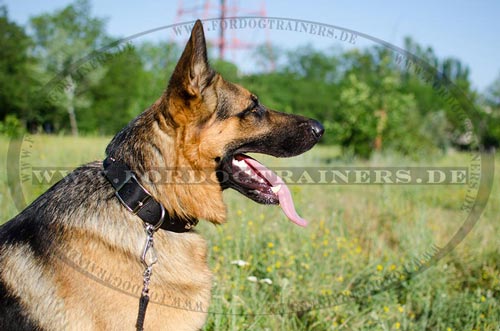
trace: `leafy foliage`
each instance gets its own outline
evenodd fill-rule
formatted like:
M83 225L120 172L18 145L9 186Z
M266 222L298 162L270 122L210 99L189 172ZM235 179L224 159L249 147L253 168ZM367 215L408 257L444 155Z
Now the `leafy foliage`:
M114 56L106 63L105 72L99 82L91 87L89 93L93 98L92 102L93 106L82 112L83 118L80 128L87 132L92 132L101 134L105 134L111 132L117 132L127 124L129 120L137 115L140 108L138 104L145 76L145 72L142 69L142 60L133 47L129 46L121 52Z
M22 124L17 117L11 114L10 114L5 117L3 122L0 122L0 134L5 135L12 138L16 138L20 136L24 133L24 129L22 125Z
M495 81L489 86L483 102L484 110L481 121L482 135L482 140L486 148L496 148L500 147L500 73Z
M99 72L83 75L78 75L75 64L90 50L96 49L105 39L104 28L104 23L102 19L92 18L89 0L77 0L76 2L52 14L45 14L32 18L30 22L34 32L33 37L35 44L33 52L40 60L40 71L43 76L58 77L65 81L64 89L60 91L56 100L50 105L58 112L64 111L68 114L71 131L74 135L78 134L77 112L92 106L83 91L96 84L99 79Z
M28 49L31 45L32 41L26 34L23 28L8 20L6 7L0 7L0 106L0 120L4 120L8 114L20 116L29 116L28 112L30 100L30 93L33 83L30 74L30 66L34 60L28 54Z

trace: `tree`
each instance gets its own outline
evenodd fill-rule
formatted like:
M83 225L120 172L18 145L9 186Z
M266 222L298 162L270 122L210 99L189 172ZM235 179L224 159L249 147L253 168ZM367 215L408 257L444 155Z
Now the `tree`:
M168 42L162 42L154 43L145 41L136 47L136 52L140 57L144 73L144 84L140 86L141 94L139 106L143 109L151 105L163 92L166 88L170 77L181 54L181 49L177 44Z
M120 52L111 57L105 64L104 68L105 72L103 76L98 83L91 87L89 93L92 97L92 106L85 110L85 114L84 119L80 120L80 127L87 132L103 134L114 134L124 127L127 123L145 108L145 105L141 105L141 95L142 89L151 89L152 85L144 79L146 79L142 61L135 48L131 46L127 46Z
M496 107L500 107L500 73L497 78L490 85L487 89L486 94L486 98L489 105Z
M59 94L54 106L67 112L69 119L72 135L78 135L77 110L86 108L90 105L84 92L88 87L97 83L100 77L96 72L86 75L79 75L75 63L107 41L104 31L105 20L92 17L90 4L88 0L76 0L74 3L52 14L44 14L31 19L30 24L33 30L33 38L35 42L34 55L40 59L41 71L49 78L64 80L64 90Z
M81 128L87 132L103 134L112 134L118 131L132 119L158 99L167 87L168 81L174 69L180 55L181 50L176 44L167 42L154 43L146 41L134 46L130 44L120 46L120 51L112 54L102 64L104 74L98 83L89 88L89 93L92 98L92 105L87 109L85 118L80 120Z
M408 71L402 71L402 90L415 96L420 114L427 119L440 119L441 122L446 121L447 125L440 125L445 131L433 133L442 141L446 139L453 145L462 148L467 147L464 143L468 139L461 139L467 136L464 121L464 114L478 127L481 120L480 115L473 110L478 104L478 94L472 89L469 75L470 69L458 59L449 57L440 59L431 47L424 48L409 37L405 39L405 49L429 65L425 73L430 80L423 80L421 76ZM439 92L436 86L442 86L447 91L446 96ZM460 112L454 107L454 103L460 104ZM444 114L446 116L432 116L437 112Z
M338 82L339 77L340 77L338 68L339 64L339 61L336 53L330 54L328 52L316 50L309 45L307 46L300 47L288 53L288 64L284 69L310 81L318 82L331 83Z
M29 93L32 88L34 83L31 77L30 67L34 60L28 54L28 49L32 42L30 38L25 33L23 28L8 19L7 11L5 7L0 7L0 106L0 121L4 119L8 114L14 115L19 118L25 118L30 108Z
M338 70L338 60L336 52L321 52L309 46L305 46L289 52L283 53L286 58L281 66L280 64L275 71L260 73L255 73L245 76L238 77L237 81L259 96L262 102L271 109L299 114L317 119L327 126L332 122L335 109L335 101L338 97L339 91L337 87L337 81L340 76ZM332 142L332 135L325 135L322 139L323 143ZM256 56L264 58L267 54L262 47ZM281 52L277 50L273 54L278 56ZM265 63L264 59L260 60Z
M373 47L362 50L354 50L343 54L340 65L343 75L338 86L340 95L337 101L333 120L329 125L335 136L335 142L343 148L345 154L369 158L374 151L385 151L390 150L417 158L439 148L444 148L445 144L439 139L433 139L432 135L437 133L427 130L430 126L444 131L446 124L439 115L426 118L419 111L417 101L412 90L405 89L404 78L394 61L392 52L382 47Z
M498 76L490 86L486 90L484 97L483 108L484 110L481 123L482 135L481 139L483 144L486 148L496 148L500 147L500 73Z

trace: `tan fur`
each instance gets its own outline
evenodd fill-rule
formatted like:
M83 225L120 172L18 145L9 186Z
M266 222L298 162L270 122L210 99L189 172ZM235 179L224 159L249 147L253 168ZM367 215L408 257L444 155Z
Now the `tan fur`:
M19 297L27 312L39 322L40 326L48 330L57 330L66 329L68 319L66 315L66 309L64 301L57 295L56 285L57 281L54 276L54 272L50 266L38 264L33 254L26 246L7 246L2 251L0 255L3 257L0 261L0 277L5 283L8 289L15 295ZM53 313L49 316L45 313L48 311ZM8 247L8 252L4 251Z
M138 301L142 287L142 267L138 262L137 253L131 254L128 250L133 247L110 246L108 242L75 234L64 252L60 252L56 280L58 295L65 298L68 330L97 330L121 330L131 329L137 319ZM150 287L151 301L148 307L145 330L196 330L202 327L206 317L209 305L211 282L211 274L207 267L205 242L199 235L192 233L182 235L160 231L154 236L159 262L155 265ZM142 243L144 238L140 238L136 243Z
M2 254L0 276L14 295L19 297L27 313L46 330L130 330L135 325L142 286L142 276L143 268L138 258L144 246L145 236L142 226L135 216L117 211L115 217L124 219L117 222L106 218L88 219L83 222L67 221L67 234L63 240L64 244L53 256L51 265L40 265L26 246L7 246L9 252ZM151 298L145 323L145 330L196 330L202 327L207 315L212 277L207 265L207 251L205 239L194 232L179 234L159 230L155 235L155 245L159 261L154 267L150 288ZM76 220L84 215L75 215ZM48 317L46 311L52 312Z

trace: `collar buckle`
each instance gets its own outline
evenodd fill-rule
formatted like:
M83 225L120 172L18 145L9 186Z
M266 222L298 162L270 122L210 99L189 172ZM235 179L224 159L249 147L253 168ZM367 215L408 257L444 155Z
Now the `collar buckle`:
M108 156L103 162L104 171L102 173L107 180L111 183L115 190L115 195L123 206L130 212L140 218L146 223L151 225L155 231L161 228L170 231L180 233L189 231L197 222L184 221L175 217L170 218L162 204L155 200L148 190L141 184L134 173L125 163L116 160ZM166 218L169 218L169 222L164 222Z
M147 204L152 197L148 190L141 185L134 173L130 172L127 177L128 179L115 188L115 195L126 208L127 209L134 214L137 215L140 210ZM143 196L139 197L132 202L136 205L130 205L124 200L129 200L122 197L130 194L130 188L134 186L138 186L142 190Z

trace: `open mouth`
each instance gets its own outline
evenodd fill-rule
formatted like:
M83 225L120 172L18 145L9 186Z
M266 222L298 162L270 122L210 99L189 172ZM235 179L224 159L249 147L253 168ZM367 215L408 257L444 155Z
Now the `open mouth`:
M290 221L300 226L306 226L308 222L297 214L291 194L289 189L283 180L275 173L256 160L244 154L235 154L224 159L221 164L221 169L218 173L219 179L223 188L233 188L249 198L259 203L266 204L279 204L281 208Z

